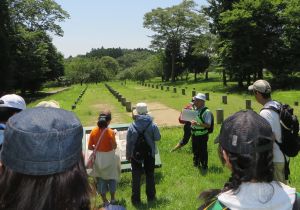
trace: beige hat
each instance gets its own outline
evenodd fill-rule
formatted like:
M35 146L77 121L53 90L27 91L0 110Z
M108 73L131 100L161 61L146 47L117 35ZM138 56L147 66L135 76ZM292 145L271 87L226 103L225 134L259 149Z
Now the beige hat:
M269 83L265 80L258 80L254 82L252 86L251 84L248 88L249 91L253 91L253 90L257 91L261 93L271 93L271 87Z
M36 107L49 107L56 108L60 108L60 106L58 102L54 100L51 100L47 101L42 101L37 104Z

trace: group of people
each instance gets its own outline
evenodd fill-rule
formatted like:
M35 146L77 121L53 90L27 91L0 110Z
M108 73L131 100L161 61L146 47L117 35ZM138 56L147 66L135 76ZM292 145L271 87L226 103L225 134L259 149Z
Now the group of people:
M52 209L72 209L91 210L91 187L89 183L82 153L82 146L83 128L78 118L71 112L59 108L59 106L52 105L27 109L23 98L14 94L0 97L0 142L1 146L0 189L0 209ZM300 209L299 197L295 189L287 185L284 170L285 157L276 143L281 141L280 121L277 113L267 108L281 105L271 99L271 86L266 80L259 80L249 87L254 94L257 101L264 106L259 115L252 110L240 111L228 117L223 123L219 134L215 141L218 145L218 153L222 163L231 171L231 176L221 189L204 190L199 196L204 199L204 204L198 209L230 209L234 210L263 209L285 210L292 209ZM161 136L158 128L149 114L147 104L143 103L138 103L133 113L133 123L129 126L127 131L126 158L131 164L132 170L132 194L131 199L133 206L141 203L141 177L144 172L146 176L146 195L149 202L156 200L156 192L154 176L156 147L155 142L160 140ZM88 149L97 151L94 167L91 175L96 178L97 190L100 194L105 207L116 202L115 195L118 181L120 177L120 160L116 156L114 152L117 146L114 129L108 128L112 118L110 111L106 110L100 113L96 127L91 131L88 145ZM195 119L185 123L184 129L185 133L183 140L173 149L178 149L187 143L192 135L193 160L194 166L204 171L208 170L208 159L207 146L209 129L212 125L212 114L205 105L206 98L204 94L198 93L188 108L196 111L198 115ZM142 156L137 158L136 144L143 140L147 150ZM110 201L105 195L110 191Z

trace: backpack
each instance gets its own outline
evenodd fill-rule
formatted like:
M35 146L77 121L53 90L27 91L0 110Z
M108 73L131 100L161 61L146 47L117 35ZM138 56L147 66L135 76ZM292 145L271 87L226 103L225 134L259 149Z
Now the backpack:
M291 157L295 157L298 153L300 149L300 138L298 134L299 130L299 122L296 115L293 114L293 108L292 108L287 104L281 104L280 109L276 109L276 108L271 106L263 109L270 109L274 111L279 114L281 129L282 143L276 142L279 145L280 149L286 156Z
M212 111L211 113L211 124L210 128L206 129L208 130L208 133L212 133L214 129L214 117ZM205 107L204 107L199 114L199 116L202 121L203 122L204 122L203 115L203 113L209 108Z
M137 161L141 161L145 159L145 157L151 154L151 148L149 144L146 141L144 134L147 129L152 123L151 121L142 132L138 130L134 124L132 124L136 131L137 131L138 135L137 139L134 146L133 153L133 159L135 159Z

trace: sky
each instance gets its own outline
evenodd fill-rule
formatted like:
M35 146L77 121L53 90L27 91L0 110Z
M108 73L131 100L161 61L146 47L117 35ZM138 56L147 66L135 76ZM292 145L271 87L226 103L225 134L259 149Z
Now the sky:
M138 48L148 48L151 41L149 35L153 34L151 30L145 29L143 26L143 20L144 14L159 7L164 8L176 5L182 2L181 0L55 0L62 8L70 14L70 18L58 24L62 27L64 33L64 37L53 36L53 43L61 53L63 53L64 57L74 56L87 53L93 48L118 48L118 47L131 49ZM207 4L205 0L194 0L199 6Z

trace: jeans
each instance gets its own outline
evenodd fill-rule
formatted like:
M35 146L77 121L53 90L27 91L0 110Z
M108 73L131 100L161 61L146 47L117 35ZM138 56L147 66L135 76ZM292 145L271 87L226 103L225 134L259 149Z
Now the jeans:
M139 202L141 201L140 197L141 179L143 172L145 172L146 178L146 189L147 201L155 199L156 192L155 185L154 177L155 159L150 155L149 155L145 157L144 162L144 167L143 169L142 163L138 162L133 159L131 159L132 173L132 196L131 198L132 202Z
M193 159L194 162L194 166L199 167L201 166L202 168L207 169L208 165L208 153L207 148L208 134L200 136L196 136L192 135L192 148L194 156Z
M111 179L109 180L105 180L101 178L97 178L97 191L101 194L105 194L108 190L111 194L112 193L116 192L116 184L117 186L116 180Z

